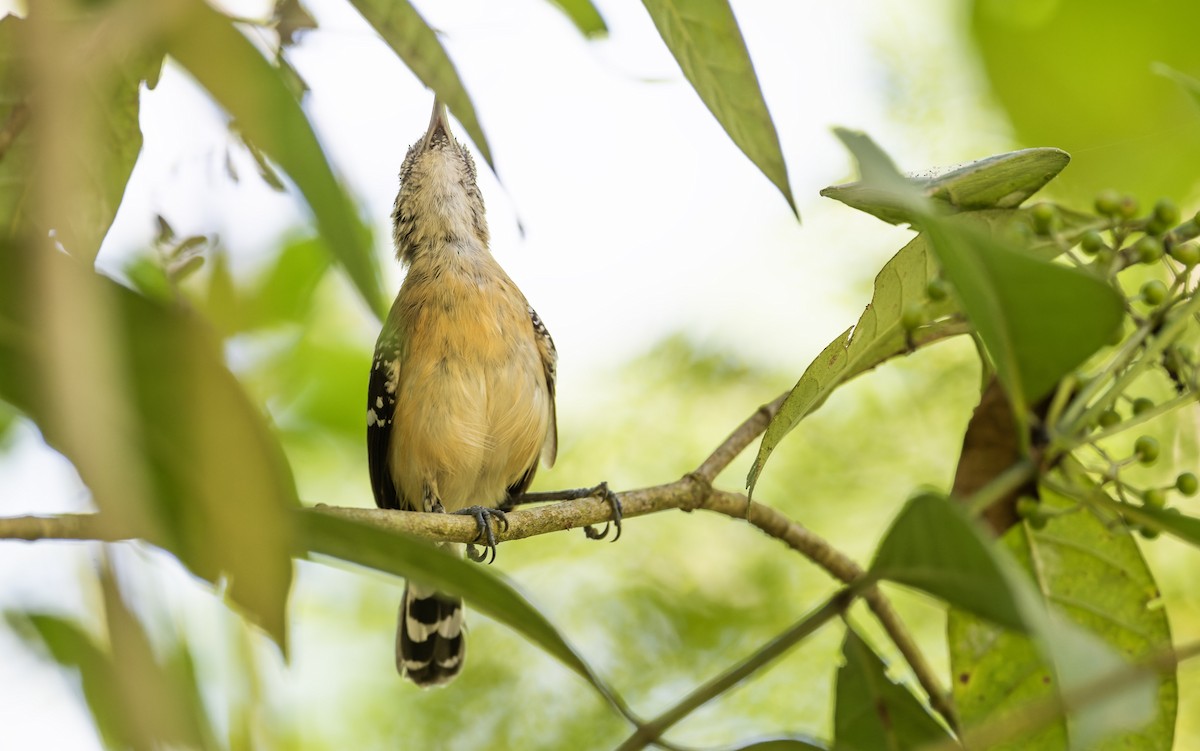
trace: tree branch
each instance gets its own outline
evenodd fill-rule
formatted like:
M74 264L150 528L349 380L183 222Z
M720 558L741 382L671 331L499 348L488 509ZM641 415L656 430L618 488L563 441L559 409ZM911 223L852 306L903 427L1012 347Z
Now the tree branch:
M745 494L714 489L711 484L720 473L763 432L782 404L786 394L763 406L736 428L695 471L671 483L617 493L626 519L673 509L688 511L703 509L746 521L808 558L844 584L852 584L865 573L854 561L802 525L773 508L748 499ZM434 541L470 543L477 541L477 523L468 516L365 508L318 505L299 512L329 514L386 530ZM611 521L611 508L605 499L593 497L517 509L507 513L508 528L495 530L498 543ZM28 516L0 518L0 539L40 540L53 539L116 541L137 538L135 531L113 529L97 514L71 514L51 517ZM885 596L875 586L862 591L862 596L913 671L934 708L953 727L958 727L953 710L938 678Z

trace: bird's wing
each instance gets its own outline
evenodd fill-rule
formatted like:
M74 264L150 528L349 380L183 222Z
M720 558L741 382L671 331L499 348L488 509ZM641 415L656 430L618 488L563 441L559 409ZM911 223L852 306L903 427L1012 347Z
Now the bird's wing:
M388 468L388 461L396 401L396 391L401 363L401 343L398 331L386 321L377 342L373 358L368 388L367 433L368 462L372 487L377 505L381 508L404 509Z
M542 461L551 468L556 460L557 446L556 404L555 400L556 386L557 352L551 336L544 324L531 305L528 309L545 373L545 378L549 394L549 426L541 453Z

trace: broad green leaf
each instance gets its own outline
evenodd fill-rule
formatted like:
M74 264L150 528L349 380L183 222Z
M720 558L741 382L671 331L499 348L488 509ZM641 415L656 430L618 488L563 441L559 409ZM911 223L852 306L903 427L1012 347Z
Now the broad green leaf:
M981 534L958 506L933 493L923 493L908 501L882 540L867 575L872 578L887 580L915 588L1003 626L1022 631L1028 628L1018 594L1014 590L1003 566Z
M1108 342L1124 316L1124 300L1103 279L1022 253L955 216L942 216L895 168L879 148L864 135L841 130L836 132L861 164L863 184L892 195L896 204L909 209L930 242L957 299L986 346L1001 381L1015 405L1033 403L1050 390L1059 379Z
M298 505L294 484L280 446L224 363L219 342L192 311L139 296L54 251L0 246L0 395L35 420L46 440L73 462L106 520L175 553L190 570L209 581L230 580L229 596L285 647L285 607L291 580L291 516L287 510Z
M33 44L29 22L10 15L0 19L0 122L6 142L0 149L0 235L11 236L28 231L35 236L45 236L50 230L67 251L91 264L114 218L142 146L139 113L140 84L161 62L161 54L127 53L116 55L104 46L104 12L83 16L87 21L64 22L49 11L40 20L43 35L56 33L64 52L57 66L40 65L37 75L27 55ZM28 80L40 80L46 89L58 89L54 98L29 88ZM55 128L34 128L31 123L51 115L59 118ZM54 204L34 208L34 201L53 194ZM36 174L32 162L35 152L43 154ZM34 139L54 137L54 143L37 146ZM38 216L50 226L32 228ZM84 49L93 51L84 59Z
M1010 529L1001 542L1032 579L1038 594L1056 613L1036 627L1037 640L992 625L956 609L950 612L948 629L954 697L962 722L969 727L1016 711L1031 702L1085 686L1122 666L1125 660L1139 661L1172 646L1166 611L1157 605L1159 594L1151 573L1130 533L1122 527L1107 525L1084 510L1052 518L1040 532L1023 523ZM1151 680L1131 681L1129 688L1072 716L999 748L1008 749L1171 749L1178 693L1174 673L1158 676L1156 687ZM1073 504L1043 489L1042 502L1055 509L1069 509Z
M344 188L339 184L301 107L288 88L283 75L267 61L243 35L236 30L230 20L197 0L189 0L164 41L168 52L185 67L237 122L240 132L277 163L291 177L311 207L326 245L345 269L372 311L381 317L386 313L379 268L366 230Z
M1181 0L1149 4L1110 0L972 0L968 14L976 51L997 103L1005 109L1017 140L1024 146L1055 145L1075 155L1077 159L1054 185L1056 193L1088 206L1099 191L1116 187L1150 204L1160 196L1190 195L1196 183L1196 164L1200 163L1200 136L1194 103L1181 96L1172 83L1152 72L1154 61L1194 75L1200 70L1200 46L1195 44L1195 29L1200 27L1200 3Z
M590 0L549 0L565 14L582 34L588 38L597 38L607 36L608 28L602 16Z
M485 135L480 125L473 105L452 62L435 33L407 0L351 0L351 2L417 78L430 88L460 122L486 162L494 169L493 158Z
M299 526L303 547L314 553L325 555L387 573L415 580L444 591L460 595L480 611L515 630L585 679L609 702L622 706L615 694L541 613L500 576L420 540L318 512L302 513Z
M826 347L807 368L767 428L746 483L752 493L765 464L782 439L805 418L822 405L831 393L848 380L873 368L893 357L909 352L911 343L902 322L907 309L919 309L928 321L936 321L953 312L955 307L948 299L940 302L930 301L927 295L928 284L937 274L937 267L925 236L918 236L886 263L875 279L873 296L854 328L847 330ZM938 321L922 330L921 343L928 343L959 332L953 321Z
M988 157L934 177L912 176L907 178L920 195L956 210L975 210L991 208L1015 208L1055 178L1071 160L1067 153L1055 148L1034 148ZM903 204L897 202L892 191L881 191L872 184L862 181L823 189L820 194L894 224L910 221L911 213Z
M966 313L984 341L1001 380L1015 403L1034 403L1051 390L1060 379L1108 343L1125 316L1124 301L1117 291L1097 276L1017 252L991 236L952 218L929 221L926 226L935 252Z
M642 0L663 39L696 92L737 146L781 191L794 212L798 213L788 180L787 170L775 128L768 111L747 49L736 20L727 0Z
M906 687L895 683L887 677L885 662L849 627L842 648L844 663L837 674L834 720L834 751L900 751L951 739L950 735L925 709L921 703Z

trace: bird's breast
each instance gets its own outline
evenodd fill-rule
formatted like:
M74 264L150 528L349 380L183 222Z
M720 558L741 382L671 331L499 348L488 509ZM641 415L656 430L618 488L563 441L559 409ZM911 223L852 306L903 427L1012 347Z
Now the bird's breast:
M404 497L418 503L428 486L450 511L469 505L495 505L503 500L506 489L536 463L549 426L550 398L525 299L505 274L452 273L445 270L422 281L421 276L407 278L396 304L404 339L392 440L394 481Z

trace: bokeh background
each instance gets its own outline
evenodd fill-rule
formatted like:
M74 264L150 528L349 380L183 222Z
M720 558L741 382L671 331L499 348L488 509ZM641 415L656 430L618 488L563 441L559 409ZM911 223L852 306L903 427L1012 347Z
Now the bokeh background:
M599 1L608 37L586 41L551 3L542 0L414 2L442 38L480 114L500 175L480 170L496 255L548 324L560 349L560 464L537 478L542 489L608 482L621 489L668 481L690 470L745 416L792 385L813 355L859 317L878 269L910 235L816 195L821 187L851 178L849 160L829 131L834 124L867 130L908 171L950 165L1025 146L1064 147L1074 160L1051 192L1084 208L1103 187L1134 193L1147 205L1162 194L1195 211L1200 161L1200 105L1152 67L1155 62L1200 77L1200 6L1186 0L1137 5L1110 0L787 3L733 0L782 144L803 224L767 179L738 151L687 84L640 4ZM298 562L290 609L290 661L167 555L140 544L105 545L132 605L160 650L183 641L192 653L205 707L218 731L262 748L600 748L613 746L626 730L574 675L499 625L471 614L471 658L462 678L445 690L419 692L395 676L391 653L399 580L321 562ZM280 429L304 502L371 506L362 433L363 394L377 323L313 241L312 220L294 190L271 188L228 128L227 118L181 69L169 63L157 88L141 97L144 149L96 265L112 277L130 281L154 254L159 214L181 235L207 235L206 266L189 281L189 294L225 335L228 361ZM716 515L669 513L630 522L618 544L589 543L580 533L555 534L501 547L497 565L641 711L651 715L779 632L834 588L826 574L746 525ZM970 342L954 341L870 373L839 392L777 451L756 493L862 562L904 497L922 484L947 489L980 379ZM344 0L305 2L317 22L286 54L310 88L304 105L333 164L371 226L390 291L402 276L391 256L388 217L404 152L426 127L431 96ZM698 746L787 731L824 735L829 728L838 633L826 629L748 685L696 713L672 737ZM17 628L0 628L0 746L93 749L101 744L75 676L59 668ZM0 611L59 614L97 631L96 543L0 543ZM0 404L0 515L90 510L88 494L67 462L43 444L35 427ZM1164 592L1177 643L1200 638L1200 554L1166 539L1144 545ZM897 591L898 604L936 665L946 670L942 615L929 601ZM1178 748L1200 747L1200 667L1182 667ZM1197 465L1192 415L1163 433L1179 463ZM220 7L248 19L269 17L271 2L227 2ZM257 299L254 311L222 306L221 284ZM739 490L749 463L744 456L719 481ZM270 47L272 32L249 25L250 39Z

